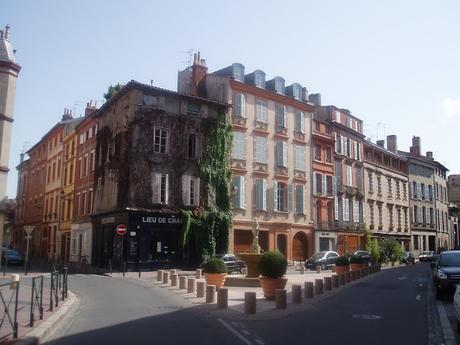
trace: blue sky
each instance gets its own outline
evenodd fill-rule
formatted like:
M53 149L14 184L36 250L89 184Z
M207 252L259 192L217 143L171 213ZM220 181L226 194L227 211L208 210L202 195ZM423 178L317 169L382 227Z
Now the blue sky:
M17 60L22 66L17 88L8 185L8 196L15 197L17 174L14 168L24 147L31 147L61 118L64 108L74 109L79 116L88 100L102 100L108 85L133 79L174 90L177 83L177 71L187 66L188 55L184 52L191 48L200 51L211 72L237 61L245 65L247 73L257 68L264 70L269 78L280 75L289 83L298 82L314 93L321 92L323 104L332 104L349 109L365 123L365 133L374 141L390 134L398 135L398 149L408 150L413 135L422 136L422 151L433 151L437 160L447 165L451 173L460 173L460 161L457 154L460 113L460 1L338 1L235 1L73 0L2 0L0 7L0 25L10 24L12 44L17 51Z

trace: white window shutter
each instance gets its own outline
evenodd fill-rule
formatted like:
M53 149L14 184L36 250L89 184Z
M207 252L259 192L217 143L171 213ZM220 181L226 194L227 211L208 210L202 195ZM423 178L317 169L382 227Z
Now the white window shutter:
M355 200L353 201L354 205L353 212L353 216L354 222L359 222L359 211L360 207L359 206L359 201L357 200Z
M354 159L356 159L357 161L358 157L358 143L357 143L353 141L354 153Z
M165 176L165 204L169 204L169 176L167 173Z
M241 102L241 117L246 117L245 110L245 96L242 94L240 94Z
M267 181L264 179L262 179L262 210L266 211L267 209L267 201L266 197L267 191Z
M286 167L288 166L288 152L287 143L283 141L282 143L283 153L283 166Z
M288 186L288 196L287 194L288 200L288 212L291 213L293 212L293 186L291 182Z
M152 202L155 203L159 203L161 199L160 200L161 194L161 173L154 173L152 177Z
M313 173L313 194L316 194L318 192L317 189L317 180L316 173Z
M278 184L275 180L273 183L273 197L274 207L274 211L278 211L278 200L277 196L278 192Z
M426 210L426 223L429 224L430 224L430 208L427 207Z
M287 126L287 120L286 107L284 106L282 107L283 111L282 113L283 115L283 127L286 128Z
M190 181L190 177L185 175L183 176L182 177L182 196L183 204L185 205L189 205L190 203L190 196L189 191Z
M276 140L275 145L276 164L278 166L282 166L283 160L282 154L283 150L282 143L281 141L277 141Z
M322 175L322 195L325 196L327 195L327 177L326 175Z
M305 117L303 112L300 112L300 131L303 135L305 132Z
M334 216L335 220L338 220L339 211L339 207L338 198L336 195L334 198L334 210L335 214Z
M337 176L333 176L332 181L333 179L333 196L336 196L337 194Z
M361 147L360 143L357 143L357 160L361 160L361 153L360 155L361 151Z

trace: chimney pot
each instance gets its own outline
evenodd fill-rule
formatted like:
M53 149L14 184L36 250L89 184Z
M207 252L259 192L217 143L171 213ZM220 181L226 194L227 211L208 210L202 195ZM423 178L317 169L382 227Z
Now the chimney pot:
M431 151L427 151L426 154L427 157L432 158L433 158L433 152Z
M377 140L377 142L376 142L378 146L384 148L385 144L385 140Z
M6 39L8 39L10 26L8 24L5 26L4 37Z
M395 153L397 153L397 136L395 135L388 135L387 138L387 149L392 152Z

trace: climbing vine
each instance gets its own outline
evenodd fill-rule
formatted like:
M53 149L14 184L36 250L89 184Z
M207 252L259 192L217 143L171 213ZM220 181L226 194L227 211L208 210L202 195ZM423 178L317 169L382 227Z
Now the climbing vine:
M232 218L230 194L230 179L231 175L230 166L230 161L232 137L231 127L224 113L218 115L217 119L209 122L205 130L206 134L206 145L204 149L202 158L199 162L199 171L207 186L210 194L215 196L215 206L204 209L198 208L192 211L188 210L182 210L183 218L183 247L192 245L197 253L200 261L219 252L226 251L228 246L229 232L231 226ZM193 237L193 243L190 242Z

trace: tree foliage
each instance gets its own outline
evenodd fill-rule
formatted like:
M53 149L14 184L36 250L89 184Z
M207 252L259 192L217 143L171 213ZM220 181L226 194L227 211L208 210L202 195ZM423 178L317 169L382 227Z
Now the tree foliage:
M103 96L106 100L107 101L117 93L124 85L118 83L115 85L111 85L109 86L107 91Z
M380 252L381 258L383 262L393 262L397 261L401 259L403 254L403 249L401 244L394 238L389 237L391 238L386 238L380 241L379 245L380 247Z

